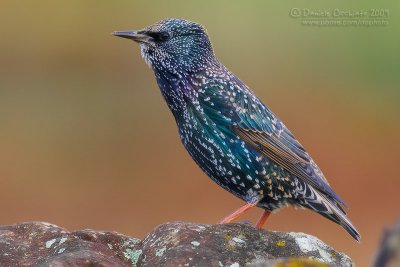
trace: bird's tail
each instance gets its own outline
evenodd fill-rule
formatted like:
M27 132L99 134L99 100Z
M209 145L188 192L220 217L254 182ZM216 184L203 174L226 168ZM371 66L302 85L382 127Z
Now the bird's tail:
M346 216L346 214L342 207L330 197L325 195L314 189L312 189L314 197L305 199L306 203L306 207L311 209L322 215L332 221L340 225L356 240L360 243L361 236L349 219Z

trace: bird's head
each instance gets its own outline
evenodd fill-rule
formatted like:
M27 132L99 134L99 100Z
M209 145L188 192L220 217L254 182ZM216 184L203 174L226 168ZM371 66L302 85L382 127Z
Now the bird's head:
M199 24L181 19L165 19L149 26L142 30L132 31L119 31L113 32L113 35L125 38L130 39L140 44L142 55L148 65L157 70L162 71L166 71L179 74L192 72L204 67L209 63L215 60L213 50L207 34L205 28Z

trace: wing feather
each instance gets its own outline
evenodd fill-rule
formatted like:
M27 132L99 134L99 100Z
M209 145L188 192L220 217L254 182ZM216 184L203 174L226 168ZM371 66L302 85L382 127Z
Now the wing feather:
M270 158L287 171L309 184L319 191L326 194L340 202L341 204L345 205L343 201L335 194L323 176L316 177L317 173L313 168L311 159L304 150L300 150L294 151L289 147L275 134L270 135L259 131L256 131L235 126L231 129L245 141L264 155ZM301 151L305 152L300 153Z
M290 173L302 180L330 198L347 207L343 200L333 191L321 171L303 147L286 127L255 95L245 84L238 79L227 85L226 91L213 85L209 85L200 93L201 99L208 99L208 101L201 101L205 111L206 115L214 120L219 117L225 118L216 122L223 131L232 131L244 141L262 154L268 157Z

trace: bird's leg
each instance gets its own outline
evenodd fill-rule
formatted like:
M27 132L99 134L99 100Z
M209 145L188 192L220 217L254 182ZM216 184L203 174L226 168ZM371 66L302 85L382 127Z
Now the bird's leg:
M270 211L264 210L263 214L261 215L256 224L256 227L260 229L262 228L265 223L268 219L268 218L271 213Z
M239 216L243 213L257 205L257 201L256 203L248 203L232 213L219 222L221 224L229 223Z
M270 212L266 210L265 209L263 213L257 222L256 225L257 228L262 228L268 218L270 214Z

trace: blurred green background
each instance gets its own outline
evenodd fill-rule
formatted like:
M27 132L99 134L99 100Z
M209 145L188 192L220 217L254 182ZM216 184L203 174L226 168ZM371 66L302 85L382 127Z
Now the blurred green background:
M304 210L283 209L267 221L267 229L287 231L300 231L312 234L352 257L359 266L366 266L372 258L383 228L392 224L400 214L399 201L400 182L396 165L399 161L400 69L399 1L369 1L349 3L345 1L196 1L101 1L97 0L43 1L1 1L0 6L0 224L37 220L52 222L72 230L86 228L114 230L141 238L157 225L167 221L181 220L205 223L215 223L243 203L210 181L192 161L180 143L174 120L163 101L152 73L141 58L137 44L109 35L114 30L139 29L165 17L178 17L200 22L208 29L216 53L222 62L250 86L286 124L304 145L324 172L333 187L350 206L349 216L362 234L361 245L352 240L344 230L320 216ZM382 27L314 27L301 25L300 20L289 17L289 10L294 7L330 10L334 8L355 9L386 8L390 10L389 25ZM255 220L262 210L252 210L241 219Z

